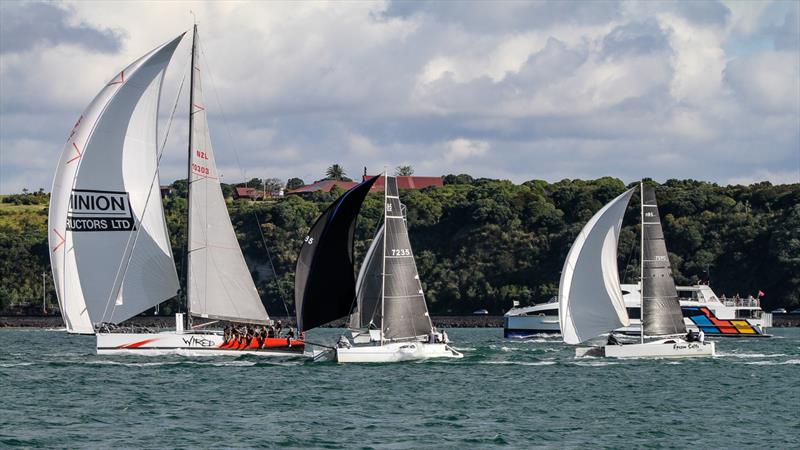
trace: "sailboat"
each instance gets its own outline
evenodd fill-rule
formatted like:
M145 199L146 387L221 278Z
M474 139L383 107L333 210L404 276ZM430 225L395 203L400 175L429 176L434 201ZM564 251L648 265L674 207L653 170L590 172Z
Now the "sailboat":
M226 341L222 331L200 330L214 321L192 327L192 317L239 322L264 326L272 324L259 296L239 246L225 205L211 143L201 81L201 65L196 24L193 29L190 64L187 222L188 226L186 294L188 317L176 313L176 330L163 332L124 332L115 326L177 295L180 287L160 195L158 168L161 152L157 143L159 100L165 71L185 33L153 50L123 70L102 89L76 123L65 146L54 179L49 215L52 272L62 314L69 333L96 333L98 354L162 354L166 353L213 354L303 355L304 342L285 338L243 338Z
M464 356L439 338L430 319L409 239L403 210L395 177L384 174L384 213L383 224L376 235L360 272L357 294L354 279L353 236L356 217L366 195L378 176L363 182L344 194L321 215L305 239L297 264L295 292L298 328L304 331L351 314L356 298L356 317L351 316L351 325L367 327L368 332L355 334L353 344L343 335L335 349L335 359L339 362L393 362L434 358L460 358Z
M621 289L617 266L617 245L624 213L635 188L631 188L608 203L589 220L573 243L563 267L559 288L559 315L563 339L568 344L577 345L630 324ZM648 357L677 358L715 356L714 342L690 342L683 338L686 331L673 278L653 187L640 183L641 195L641 236L642 330L639 343L620 344L610 337L608 344L597 347L576 347L576 356L602 356L619 358Z

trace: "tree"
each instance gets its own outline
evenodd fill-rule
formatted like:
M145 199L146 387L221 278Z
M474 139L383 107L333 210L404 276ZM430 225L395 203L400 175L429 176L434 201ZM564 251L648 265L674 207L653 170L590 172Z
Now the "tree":
M263 180L264 191L268 194L274 195L278 194L282 191L284 186L282 181L277 178L268 178Z
M305 185L305 183L302 179L294 177L289 179L288 180L286 184L286 189L291 191L299 188Z
M339 180L345 180L346 176L344 169L341 165L337 164L333 164L332 166L328 167L326 171L326 175L328 179Z
M408 165L402 165L395 168L395 175L398 176L412 176L414 172L414 170L412 166Z

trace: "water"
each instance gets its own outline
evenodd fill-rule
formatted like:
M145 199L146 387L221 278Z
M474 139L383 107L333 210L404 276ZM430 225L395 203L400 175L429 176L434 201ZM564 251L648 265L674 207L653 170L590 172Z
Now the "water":
M552 336L510 341L502 339L500 329L450 329L450 337L465 354L463 359L380 365L343 365L245 357L99 357L94 354L94 338L51 330L0 329L0 446L92 448L168 447L381 448L619 448L623 447L680 448L797 448L800 431L800 329L774 329L775 339L719 339L717 358L683 361L575 359L572 350ZM334 340L336 330L320 330L312 339Z

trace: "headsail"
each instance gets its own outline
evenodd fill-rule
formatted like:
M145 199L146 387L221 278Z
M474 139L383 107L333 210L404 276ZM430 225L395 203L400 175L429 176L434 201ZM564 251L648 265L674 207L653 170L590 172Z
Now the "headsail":
M571 247L562 270L559 288L559 316L563 339L567 344L577 344L623 326L629 326L629 321L621 290L617 266L617 245L622 221L626 208L634 189L630 189L611 201L592 217L582 230Z
M373 177L349 190L337 199L317 220L305 238L298 259L295 275L295 302L298 330L305 331L346 316L351 312L355 291L353 241L357 215L366 196L377 178Z
M171 251L159 190L157 128L159 98L163 76L172 55L183 35L155 49L123 70L102 89L76 123L66 143L54 177L49 214L51 261L57 297L69 332L92 333L96 323L123 321L175 295L178 290L178 280Z
M189 177L189 242L187 290L190 313L195 316L252 323L269 323L269 318L258 293L242 253L233 228L222 192L209 132L201 79L202 74L199 51L196 40L194 45L192 89L190 104L192 119L190 142Z
M654 336L686 333L686 330L673 277L656 200L654 187L642 184L642 240L643 244L642 261L642 310L643 334L647 336Z
M428 334L432 327L408 234L405 218L402 212L396 177L387 175L385 186L385 228L383 298L382 331L384 339L398 339L409 338Z
M383 252L384 227L382 224L376 233L361 265L356 282L356 309L351 316L350 327L354 329L371 326L377 328L381 328L380 305L382 294L383 260L381 256Z

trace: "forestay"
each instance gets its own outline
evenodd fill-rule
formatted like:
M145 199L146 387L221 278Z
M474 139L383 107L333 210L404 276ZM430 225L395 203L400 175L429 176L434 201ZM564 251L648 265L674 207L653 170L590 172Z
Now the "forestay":
M204 101L202 85L202 68L199 47L195 41L191 104L192 123L190 141L189 230L188 277L187 284L190 313L194 316L251 323L269 323L269 318L258 293L236 237L223 196L208 127L206 105Z
M57 296L68 332L92 333L96 323L123 321L175 295L178 290L178 282L160 198L158 171L157 121L161 83L170 58L183 35L147 54L123 70L103 88L77 121L64 147L54 178L49 215L51 262Z
M382 224L376 233L361 265L356 282L356 309L351 316L350 327L354 329L369 327L377 329L381 328L380 305L382 294L383 262L383 248L384 228Z
M405 339L428 334L432 327L408 234L405 219L402 212L396 178L387 175L385 185L385 243L384 247L383 314L382 332L385 339Z
M350 314L355 296L353 241L356 222L361 206L377 177L363 182L346 192L327 208L314 224L305 238L298 257L295 275L295 301L298 329L305 331L346 316Z
M643 259L642 274L642 316L644 335L649 336L656 336L678 334L685 334L686 330L672 273L653 186L642 185L642 225Z
M625 306L620 285L617 266L617 245L624 213L634 189L630 189L613 200L596 213L583 228L570 249L562 270L559 288L559 317L564 341L569 344L577 344L623 326L629 326L629 319Z

